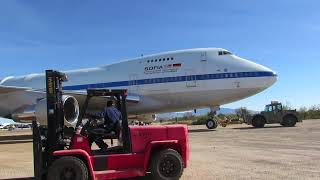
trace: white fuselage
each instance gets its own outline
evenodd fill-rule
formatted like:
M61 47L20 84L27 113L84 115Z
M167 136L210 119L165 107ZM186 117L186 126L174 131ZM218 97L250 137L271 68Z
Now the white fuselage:
M226 50L218 48L205 48L201 49L194 49L175 51L147 56L96 68L84 69L66 72L69 81L64 84L64 89L72 91L82 91L88 88L105 88L128 89L129 95L140 97L139 103L129 106L129 113L134 114L169 112L186 110L205 107L211 107L218 106L236 101L256 94L271 86L277 80L277 75L270 69L260 65L225 52ZM39 95L26 95L20 92L12 96L8 96L0 95L0 115L4 116L13 112L21 106L35 103ZM9 77L2 80L1 85L6 86L30 87L36 90L44 90L45 86L44 74L32 74L21 77Z

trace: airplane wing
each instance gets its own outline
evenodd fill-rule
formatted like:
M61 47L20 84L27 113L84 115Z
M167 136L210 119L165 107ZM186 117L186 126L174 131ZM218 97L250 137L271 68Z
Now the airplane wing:
M1 96L5 97L6 103L0 103L0 114L3 118L4 117L10 114L18 109L23 107L25 105L31 105L35 103L39 99L41 99L45 97L45 90L43 89L39 89L37 90L29 88L24 87L20 87L6 86L0 85L0 96ZM111 97L105 97L93 97L90 102L90 109L87 110L93 112L98 112L102 110L106 105L108 100L111 100ZM87 95L86 91L63 91L63 94L72 96L76 98L79 104L80 108L81 108L85 101ZM136 104L141 101L139 96L134 96L128 95L127 98L128 105L132 105ZM22 104L18 104L14 103L17 98L23 102ZM11 104L9 109L7 109L8 104L9 104L12 103L14 104Z
M31 88L23 87L8 86L4 86L0 85L0 94L5 94L15 92L22 91L26 91L31 90Z
M0 95L3 94L12 93L14 92L25 91L39 93L45 93L42 91L36 90L26 87L7 86L4 86L0 85ZM77 100L81 100L80 101L85 99L87 94L86 91L63 91L64 94L74 96ZM127 97L127 102L132 103L136 103L140 102L140 97L138 96L134 96L130 95L128 96ZM94 97L96 98L100 101L102 101L107 102L105 101L111 98L109 97Z

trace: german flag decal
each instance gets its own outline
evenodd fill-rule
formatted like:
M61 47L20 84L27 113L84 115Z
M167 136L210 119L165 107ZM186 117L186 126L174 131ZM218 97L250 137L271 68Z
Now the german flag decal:
M176 64L173 64L173 67L181 67L183 65L180 63Z

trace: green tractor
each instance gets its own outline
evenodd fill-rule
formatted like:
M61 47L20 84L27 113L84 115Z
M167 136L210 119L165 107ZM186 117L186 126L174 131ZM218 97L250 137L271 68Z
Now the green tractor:
M279 123L283 126L287 127L291 127L295 126L297 122L302 122L302 121L301 117L300 119L296 110L285 110L280 102L274 101L273 101L269 104L265 106L265 110L257 114L255 114L251 117L245 118L245 122L257 128L263 128L265 124L270 124Z

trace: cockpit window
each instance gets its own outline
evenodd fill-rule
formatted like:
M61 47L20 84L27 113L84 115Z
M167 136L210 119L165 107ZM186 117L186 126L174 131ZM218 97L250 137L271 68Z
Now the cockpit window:
M218 53L219 57L221 55L231 55L233 53L226 51L219 51Z

